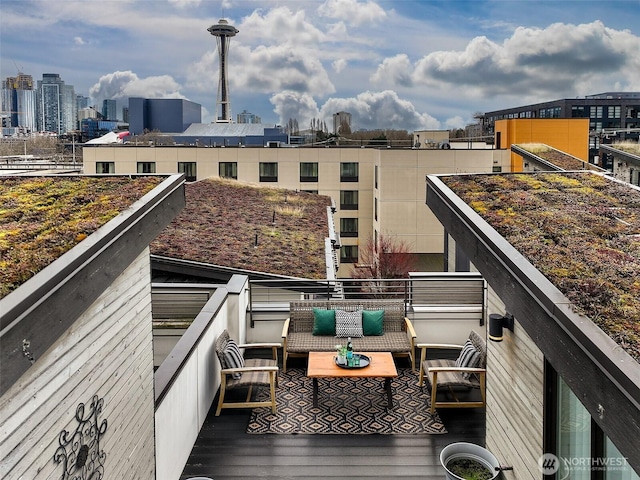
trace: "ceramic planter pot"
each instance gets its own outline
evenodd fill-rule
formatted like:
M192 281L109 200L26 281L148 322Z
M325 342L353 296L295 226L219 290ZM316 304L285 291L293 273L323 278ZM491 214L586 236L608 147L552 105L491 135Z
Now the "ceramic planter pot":
M464 442L457 442L448 445L443 449L440 455L440 462L445 470L447 479L450 480L466 480L462 477L458 476L450 471L446 466L452 461L458 459L464 459L475 460L492 472L491 480L495 479L500 473L500 464L495 456L490 452L484 448L478 445Z

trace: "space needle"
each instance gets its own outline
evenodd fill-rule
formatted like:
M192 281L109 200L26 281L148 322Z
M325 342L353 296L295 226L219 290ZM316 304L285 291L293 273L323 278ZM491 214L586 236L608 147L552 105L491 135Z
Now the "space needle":
M217 44L219 56L220 72L216 108L216 116L220 108L220 115L216 117L218 123L232 123L229 95L228 94L227 67L227 58L230 40L234 36L239 32L235 27L231 25L224 19L220 19L218 24L212 26L207 29L211 35L217 37Z

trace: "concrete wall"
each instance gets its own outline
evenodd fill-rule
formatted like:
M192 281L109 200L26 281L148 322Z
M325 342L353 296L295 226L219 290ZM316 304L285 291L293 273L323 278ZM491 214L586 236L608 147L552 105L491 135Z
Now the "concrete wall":
M503 342L488 341L486 400L486 448L496 456L502 465L513 466L515 470L502 472L505 480L524 479L540 479L542 475L538 468L537 461L544 453L543 444L544 357L533 341L515 320L514 332L505 329ZM505 314L504 306L493 290L489 287L488 304L488 313Z
M105 453L103 478L134 479L155 479L153 365L149 250L145 250L77 320L73 325L0 399L0 479L35 479L63 478L63 466L53 460L59 445L59 435L65 430L73 434L80 423L75 418L77 406L82 403L88 416L93 395L105 400L97 419L98 426L106 419L107 427L99 442L99 449ZM79 446L91 440L85 437L72 454L76 456ZM73 449L69 444L66 449L68 457Z

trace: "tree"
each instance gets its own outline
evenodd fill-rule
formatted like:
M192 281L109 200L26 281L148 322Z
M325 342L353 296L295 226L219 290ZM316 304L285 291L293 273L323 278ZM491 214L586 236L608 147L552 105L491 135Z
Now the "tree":
M285 129L287 134L292 135L299 135L299 128L297 119L294 119L290 118Z
M343 119L338 128L338 133L342 135L350 135L352 132L348 121Z
M417 263L415 255L410 251L409 244L392 236L380 234L376 243L371 237L364 246L359 249L359 262L352 271L352 278L365 280L360 287L362 291L375 298L394 298L404 293L404 283L398 281L394 282L388 280L408 278L408 272L416 270Z
M411 251L408 243L393 236L379 234L377 244L371 237L364 246L359 249L359 262L354 269L352 273L353 278L366 279L376 278L377 279L389 279L408 278L408 272L416 270L416 261L415 256Z

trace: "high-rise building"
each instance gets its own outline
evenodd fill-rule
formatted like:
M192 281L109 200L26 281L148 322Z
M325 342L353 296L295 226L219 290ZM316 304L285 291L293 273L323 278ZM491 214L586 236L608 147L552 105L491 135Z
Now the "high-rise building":
M108 99L104 99L102 106L102 115L104 120L110 120L114 121L117 120L116 105L116 100Z
M85 108L89 107L89 101L90 101L89 97L88 97L81 95L77 95L76 98L76 103L78 111Z
M6 81L3 84L3 88L10 88L16 90L33 90L33 80L32 76L19 72L17 77L7 77Z
M333 114L333 133L336 134L340 133L341 131L344 133L349 133L351 129L351 121L352 115L347 112L342 111L337 113ZM344 132L345 128L349 130L349 132Z
M239 31L234 27L228 24L227 20L220 18L219 23L208 28L208 31L217 38L217 44L219 56L220 72L218 88L218 93L216 107L217 122L224 123L231 123L232 119L230 103L228 91L227 68L227 57L231 37L235 36ZM220 111L218 116L218 109Z
M5 127L11 127L18 128L21 133L28 133L37 130L36 117L36 93L33 89L33 79L31 75L27 75L23 73L19 73L17 77L8 77L2 84L2 110Z
M237 123L240 124L260 124L261 122L261 117L258 116L245 110L244 109L242 113L237 114Z
M43 79L38 81L37 92L37 118L39 130L61 134L76 129L77 125L77 108L75 91L73 86L65 84L58 74L47 73L43 75Z

